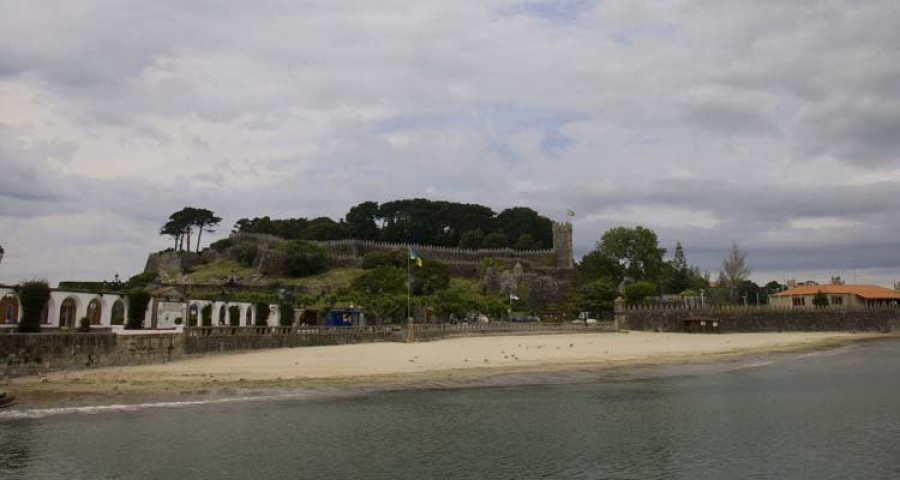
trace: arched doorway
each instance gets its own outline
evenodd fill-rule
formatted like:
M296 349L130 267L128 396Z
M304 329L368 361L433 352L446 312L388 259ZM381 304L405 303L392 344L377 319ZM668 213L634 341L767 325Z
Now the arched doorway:
M228 308L228 312L229 324L231 326L240 326L240 307L235 305Z
M246 309L246 326L251 326L253 325L252 312L252 306L248 306Z
M224 305L220 307L218 320L218 324L221 325L225 325L226 323L227 310L225 306Z
M95 298L90 301L87 307L87 317L89 321L90 325L100 325L101 321L102 305L99 299Z
M111 325L124 325L125 321L125 306L123 300L116 300L112 306L111 315Z
M75 327L77 308L77 302L72 296L64 300L61 305L60 308L59 324L60 328L73 328Z
M0 324L14 324L18 323L19 305L18 299L13 295L7 295L0 300Z

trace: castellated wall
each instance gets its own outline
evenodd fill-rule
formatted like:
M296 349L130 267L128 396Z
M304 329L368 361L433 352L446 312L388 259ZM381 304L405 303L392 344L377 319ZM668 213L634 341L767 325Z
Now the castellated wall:
M480 249L476 250L426 245L355 240L319 241L315 243L327 251L331 260L340 266L360 266L366 254L387 251L402 252L409 248L416 250L425 261L437 261L447 265L454 275L478 276L483 260L492 259L505 263L507 268L511 268L517 263L522 263L528 270L562 279L568 279L568 273L574 266L572 242L572 226L569 222L565 224L553 223L553 248L535 250L519 251L508 248L498 249ZM271 235L235 234L231 237L238 243L242 241L254 241L265 246L253 264L259 273L276 276L283 272L283 256L271 248L279 240Z

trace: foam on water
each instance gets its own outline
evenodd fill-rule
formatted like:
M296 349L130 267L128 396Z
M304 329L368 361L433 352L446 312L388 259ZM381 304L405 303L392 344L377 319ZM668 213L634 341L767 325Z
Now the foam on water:
M136 411L149 409L180 408L194 407L207 405L229 403L262 401L309 398L313 395L307 393L286 393L282 394L233 397L184 401L168 401L125 404L117 404L86 406L28 409L20 410L16 409L0 411L0 420L11 419L33 419L59 415L78 414L96 414L114 412Z

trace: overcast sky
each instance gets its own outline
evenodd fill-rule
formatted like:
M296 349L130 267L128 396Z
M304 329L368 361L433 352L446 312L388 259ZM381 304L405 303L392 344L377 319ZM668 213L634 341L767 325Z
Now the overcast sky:
M126 277L142 270L147 253L170 245L157 231L170 213L186 205L209 208L224 218L221 229L207 240L219 239L239 217L340 216L360 201L423 197L485 204L496 210L523 204L556 219L567 207L575 211L575 251L583 255L610 227L642 225L654 229L669 251L681 240L691 263L714 272L734 240L746 251L757 282L788 277L825 281L834 273L852 281L890 285L900 276L900 1L609 0L509 1L106 1L46 2L3 0L0 4L0 243L7 252L0 265L0 282Z

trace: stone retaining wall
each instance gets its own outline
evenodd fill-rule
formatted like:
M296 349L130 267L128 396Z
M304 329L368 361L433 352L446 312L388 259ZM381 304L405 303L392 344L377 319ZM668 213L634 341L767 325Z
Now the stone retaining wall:
M182 336L178 334L117 335L112 333L97 333L53 332L55 333L4 334L0 336L0 357L4 360L2 374L7 377L37 374L53 371L94 367L134 365L156 363L163 363L183 357Z
M621 329L632 330L670 332L680 332L685 330L685 319L694 319L708 318L718 323L718 330L722 332L769 332L792 331L849 331L872 332L900 332L900 308L870 309L777 309L769 307L735 307L718 309L628 309L621 313Z
M375 332L354 331L340 332L342 331L328 332L317 331L305 334L301 332L282 335L224 335L202 336L186 336L183 340L183 346L185 354L201 354L264 349L336 345L392 341L397 342L402 341L401 333L387 330L380 330Z

